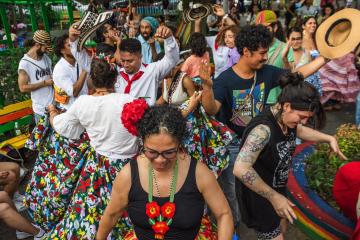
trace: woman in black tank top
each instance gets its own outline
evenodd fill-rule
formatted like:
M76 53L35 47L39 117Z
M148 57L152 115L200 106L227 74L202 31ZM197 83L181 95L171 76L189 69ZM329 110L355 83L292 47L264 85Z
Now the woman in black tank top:
M298 74L289 73L280 80L282 91L279 96L277 104L252 120L246 128L243 135L240 152L235 163L233 172L237 178L236 189L242 220L249 228L254 228L259 239L283 239L283 234L285 230L287 220L292 223L296 216L293 210L294 205L286 198L286 186L288 178L288 174L291 164L291 158L296 146L295 141L296 137L309 141L315 141L328 142L334 152L344 157L339 149L335 138L305 126L309 120L314 120L315 127L321 127L325 119L324 113L317 90L310 84L303 81L303 77Z
M100 222L96 239L106 239L111 230L123 213L127 211L133 225L132 229L123 236L125 240L129 239L133 240L138 239L144 240L161 239L172 240L217 239L230 240L233 232L233 225L230 208L213 174L204 164L193 159L184 151L180 145L185 136L186 128L186 121L182 116L180 111L175 108L166 105L148 108L142 117L136 125L138 134L143 142L143 149L138 157L125 166L119 173L114 182L111 199ZM204 208L206 202L216 219L218 225L216 233L209 219L204 217Z

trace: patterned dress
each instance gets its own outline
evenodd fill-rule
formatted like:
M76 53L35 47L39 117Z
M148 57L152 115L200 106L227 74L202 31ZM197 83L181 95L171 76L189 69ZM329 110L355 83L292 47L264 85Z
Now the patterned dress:
M102 215L110 198L112 183L118 173L131 159L111 159L96 153L94 149L90 146L86 134L83 134L80 140L76 141L70 140L59 135L52 129L46 116L45 117L40 120L27 143L27 148L40 150L32 175L25 194L28 211L35 223L48 231L48 239L95 239L96 232ZM131 224L127 217L123 217L118 223L111 233L111 239L120 239L124 232L129 230Z

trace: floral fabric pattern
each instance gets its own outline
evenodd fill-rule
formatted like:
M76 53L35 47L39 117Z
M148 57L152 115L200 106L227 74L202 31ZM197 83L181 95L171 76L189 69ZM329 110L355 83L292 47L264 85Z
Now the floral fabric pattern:
M208 166L209 169L218 177L223 170L227 168L229 161L229 153L226 147L231 143L238 141L234 132L223 124L212 117L207 115L203 107L201 105L197 110L187 116L187 129L190 129L189 135L185 140L183 144L189 155L196 159L201 161ZM186 109L188 101L180 106L180 109Z
M95 239L95 235L102 215L110 198L112 183L117 174L131 159L111 159L96 153L90 145L85 132L80 140L73 141L63 137L56 133L51 127L47 118L45 117L40 120L35 128L29 141L29 146L41 150L38 155L32 175L31 179L26 189L25 199L29 214L33 218L34 222L48 232L48 239ZM128 231L131 224L128 217L123 217L113 230L110 239L121 239L119 235L123 235L123 231ZM47 129L48 133L43 135L44 129Z

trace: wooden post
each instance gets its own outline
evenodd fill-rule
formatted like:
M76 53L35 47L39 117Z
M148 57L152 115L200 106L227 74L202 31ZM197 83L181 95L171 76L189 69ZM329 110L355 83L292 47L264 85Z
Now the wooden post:
M11 37L10 26L7 17L5 8L3 4L0 4L0 11L1 19L3 23L7 39L7 43L9 48L14 48L14 46Z

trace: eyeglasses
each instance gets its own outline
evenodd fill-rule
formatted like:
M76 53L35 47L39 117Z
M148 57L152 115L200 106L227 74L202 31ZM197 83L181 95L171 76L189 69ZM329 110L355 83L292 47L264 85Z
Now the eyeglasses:
M159 152L152 149L144 148L143 150L144 154L149 160L153 160L157 158L158 158L159 154L160 155L164 158L168 160L170 159L174 159L177 155L178 151L179 147L171 149L165 151Z

